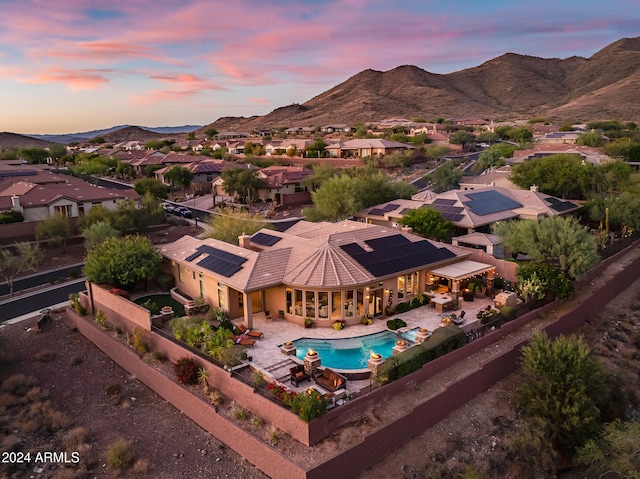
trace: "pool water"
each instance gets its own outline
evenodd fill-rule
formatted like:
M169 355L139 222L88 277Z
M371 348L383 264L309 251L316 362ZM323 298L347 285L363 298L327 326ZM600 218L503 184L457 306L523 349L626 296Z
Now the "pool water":
M293 341L296 348L296 356L303 361L309 347L318 352L322 365L331 368L341 370L351 370L366 369L371 351L380 354L385 358L392 356L394 347L399 338L393 331L383 331L368 335L350 338L332 339L318 339L304 338ZM410 332L401 333L402 338L414 341L406 335ZM412 337L415 339L417 327Z

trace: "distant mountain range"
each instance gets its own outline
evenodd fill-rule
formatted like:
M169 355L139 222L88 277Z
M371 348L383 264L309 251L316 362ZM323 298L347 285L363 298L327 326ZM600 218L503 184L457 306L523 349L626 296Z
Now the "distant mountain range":
M414 66L401 66L385 72L366 70L304 103L281 107L264 116L242 117L223 117L198 131L203 132L207 129L248 131L259 128L306 126L319 126L334 123L354 124L396 117L433 119L438 117L453 118L519 119L543 116L549 119L582 121L602 119L640 120L640 38L626 38L611 44L588 58L547 59L508 53L475 67L448 74L434 74Z
M83 142L89 139L108 134L113 132L131 127L133 125L119 125L107 129L95 130L84 132L57 135L49 134L42 135L38 134L29 134L25 136L56 143L67 144L74 142ZM201 127L201 125L183 125L185 126L165 127L148 127L144 126L136 127L148 132L159 133L164 135L169 134L175 134L186 133L194 131Z

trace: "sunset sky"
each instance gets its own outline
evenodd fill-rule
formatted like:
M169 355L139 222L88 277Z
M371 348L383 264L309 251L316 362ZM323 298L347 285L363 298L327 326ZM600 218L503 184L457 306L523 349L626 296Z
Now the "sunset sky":
M278 107L306 101L367 68L385 71L400 65L412 64L434 73L448 73L478 65L506 52L546 57L590 56L618 38L639 36L640 0L565 0L508 1L348 0L226 0L0 0L0 131L23 133L71 133L125 124L155 126L210 123L222 116L263 115Z

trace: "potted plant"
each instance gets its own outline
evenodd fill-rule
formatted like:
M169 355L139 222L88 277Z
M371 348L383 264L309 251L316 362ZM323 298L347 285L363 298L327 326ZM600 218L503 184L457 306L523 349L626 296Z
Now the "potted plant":
M345 322L344 320L335 320L332 326L336 331L340 330L344 328L346 323Z
M306 317L304 321L304 327L307 328L311 328L313 324L313 322L312 318L308 317Z

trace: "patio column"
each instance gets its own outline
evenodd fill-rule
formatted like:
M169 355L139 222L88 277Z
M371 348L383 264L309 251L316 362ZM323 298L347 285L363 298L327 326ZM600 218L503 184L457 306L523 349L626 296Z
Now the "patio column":
M253 328L252 308L251 295L250 293L242 292L243 298L243 308L244 322L245 326L249 329Z
M458 280L453 280L452 291L452 296L454 309L458 309L459 305L460 285L460 281Z
M495 274L495 270L493 269L492 269L487 272L486 280L487 284L487 294L490 298L493 287Z

